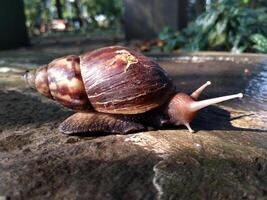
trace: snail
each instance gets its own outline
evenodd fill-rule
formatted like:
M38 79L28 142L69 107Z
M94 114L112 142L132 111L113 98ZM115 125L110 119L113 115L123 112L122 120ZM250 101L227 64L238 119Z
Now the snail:
M197 101L203 90L212 83L208 81L190 95L184 93L178 92L171 79L167 73L153 60L133 50L119 46L111 46L98 49L84 54L80 56L71 55L54 60L50 63L39 68L28 72L24 76L26 82L44 96L48 97L77 112L61 123L59 127L60 132L67 134L99 133L98 132L121 134L160 129L164 124L185 125L190 132L194 132L190 126L191 122L199 110L213 104L236 98L242 98L242 93L205 100Z

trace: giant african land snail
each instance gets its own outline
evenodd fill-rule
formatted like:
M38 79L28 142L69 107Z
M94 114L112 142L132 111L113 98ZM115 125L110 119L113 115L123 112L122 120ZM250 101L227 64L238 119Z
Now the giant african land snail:
M72 109L77 112L65 120L59 127L61 132L69 134L97 132L116 133L121 134L148 130L159 129L163 124L185 125L191 133L193 131L189 124L193 119L197 111L212 104L243 96L241 93L202 101L196 101L201 93L210 83L209 81L190 95L182 93L177 93L172 81L168 75L157 63L141 54L127 48L118 46L112 46L103 48L78 56L72 55L57 59L46 65L25 74L25 78L28 83L38 91L45 96L53 99L67 107Z

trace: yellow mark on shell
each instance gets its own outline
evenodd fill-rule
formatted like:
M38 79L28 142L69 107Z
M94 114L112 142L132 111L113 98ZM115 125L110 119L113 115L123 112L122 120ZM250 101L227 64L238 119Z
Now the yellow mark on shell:
M84 87L82 81L80 79L76 78L72 78L70 82L69 81L69 85L71 92L74 92L72 93L79 91L83 91Z
M124 72L126 72L131 65L134 64L138 63L138 59L129 52L130 51L124 50L118 50L114 53L116 53L120 54L115 56L115 62L118 59L120 59L127 63L126 68L125 66Z
M61 86L65 87L64 86L67 87L68 87L70 81L66 78L59 80L58 83L59 87L63 87Z
M80 74L81 73L80 68L80 64L79 63L75 63L75 72Z
M59 91L63 88L67 88L70 95L71 94L81 94L85 93L83 82L78 78L74 77L71 80L67 79L63 79L57 82L58 83L50 82L49 87L53 96L57 96L59 92L55 92L57 91Z
M70 61L66 61L66 65L67 69L72 70L73 70L73 63ZM63 64L63 66L64 66L64 65Z
M57 92L56 98L59 100L67 102L71 102L73 99L69 96L71 95L62 95L58 93Z
M49 84L50 91L51 90L56 90L57 88L57 87L56 83L53 82Z
M71 70L71 71L75 70L73 71L77 74L80 74L81 73L80 68L80 67L79 63L72 61L65 61L67 62L66 65L67 69Z

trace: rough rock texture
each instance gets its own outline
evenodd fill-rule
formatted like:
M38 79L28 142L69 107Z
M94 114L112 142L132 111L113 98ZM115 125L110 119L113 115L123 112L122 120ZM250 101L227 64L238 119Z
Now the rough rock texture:
M73 112L41 96L26 86L18 75L20 68L12 71L7 73L0 73L0 197L9 197L13 199L130 199L254 199L267 199L267 136L265 118L267 113L263 110L260 116L241 107L237 109L230 105L214 106L204 110L198 115L192 126L197 132L191 136L184 127L167 127L163 130L126 135L116 135L88 137L68 137L59 133L57 129L60 122ZM184 73L171 66L166 68L176 77L176 73ZM179 85L180 80L174 78ZM226 92L222 90L216 93Z

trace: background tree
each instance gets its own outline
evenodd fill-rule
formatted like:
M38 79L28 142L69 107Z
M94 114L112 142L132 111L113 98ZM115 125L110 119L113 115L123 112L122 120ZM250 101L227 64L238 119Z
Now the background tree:
M1 1L0 4L0 28L1 26L0 33L0 49L5 49L22 46L30 44L29 43L29 41L25 24L25 20L24 9L23 1L19 0L9 0L7 1Z
M56 1L57 15L59 19L62 19L63 18L62 5L62 4L60 0L56 0Z

